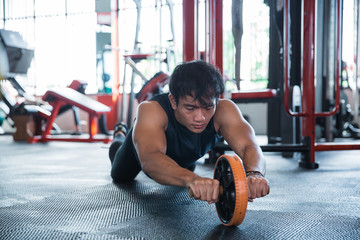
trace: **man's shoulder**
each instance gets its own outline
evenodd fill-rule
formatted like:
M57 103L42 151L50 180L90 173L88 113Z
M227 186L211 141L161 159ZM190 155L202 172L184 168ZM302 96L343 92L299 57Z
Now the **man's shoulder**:
M170 100L168 100L169 98L169 94L167 93L161 93L163 94L159 94L155 95L150 99L149 100L160 102L166 102Z
M147 100L145 101L141 103L140 103L138 107L140 111L164 111L159 102L154 100Z
M217 109L215 110L224 111L236 108L236 106L234 102L228 99L219 99L218 106L217 104Z
M151 126L152 128L156 128L158 127L162 129L166 128L168 122L168 118L164 110L160 105L158 102L152 100L148 100L139 104L137 112L136 126Z
M217 104L216 110L214 115L214 119L215 123L226 121L229 116L231 118L233 115L234 114L239 112L239 109L236 104L232 101L228 99L219 99L218 106Z
M162 106L161 106L159 102L152 100L148 100L139 104L138 109L138 114L145 115L148 117L151 116L162 117L167 119L166 113Z

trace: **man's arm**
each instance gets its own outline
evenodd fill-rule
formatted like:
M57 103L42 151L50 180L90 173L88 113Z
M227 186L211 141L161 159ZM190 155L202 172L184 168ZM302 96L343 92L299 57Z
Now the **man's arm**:
M232 102L228 100L220 100L216 113L214 117L215 122L215 126L227 142L229 145L242 160L244 165L245 170L248 174L247 179L249 191L249 200L251 201L256 198L264 196L268 194L269 188L268 182L265 178L266 168L266 163L261 150L256 140L255 134L253 129L243 117L238 107Z
M140 159L142 170L155 181L161 184L187 187L192 189L195 198L206 201L210 203L217 201L219 190L219 182L216 180L201 177L189 170L181 167L173 160L166 155L166 141L165 132L168 121L166 114L158 103L153 101L148 101L140 104L138 108L135 124L134 122L133 139L134 145Z

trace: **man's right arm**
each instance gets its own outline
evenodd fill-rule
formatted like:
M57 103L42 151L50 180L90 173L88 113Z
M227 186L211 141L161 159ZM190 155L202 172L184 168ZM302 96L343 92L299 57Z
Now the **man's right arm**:
M165 132L167 125L167 115L158 103L153 101L147 101L149 102L144 102L139 105L135 123L134 122L133 139L134 145L140 160L142 170L154 180L160 184L181 186L185 186L194 176L192 172L186 169L181 168L177 163L166 155L166 139Z
M167 185L181 186L191 188L194 193L195 198L210 202L216 202L219 191L219 182L216 180L201 177L189 170L181 167L172 159L166 155L166 139L165 132L168 121L167 116L163 109L157 102L148 101L142 103L139 105L133 131L133 140L141 165L143 171L154 180L160 184Z

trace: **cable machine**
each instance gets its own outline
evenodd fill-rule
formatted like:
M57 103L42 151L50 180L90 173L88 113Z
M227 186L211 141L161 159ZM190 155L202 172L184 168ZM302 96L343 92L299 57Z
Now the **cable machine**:
M342 1L338 0L329 1L326 5L316 5L317 0L305 0L301 2L302 6L298 16L303 21L296 25L302 29L299 35L293 34L296 38L290 39L290 0L285 0L283 7L277 10L284 15L277 14L280 29L279 34L283 37L280 48L280 65L277 71L283 72L283 91L277 93L284 98L281 101L288 115L292 118L301 118L300 143L271 144L260 146L264 152L301 152L301 160L298 166L311 169L318 168L319 164L315 160L315 151L350 150L360 149L360 144L352 142L316 142L316 118L323 117L329 118L337 113L340 107L340 72ZM206 20L206 47L204 60L216 65L222 72L222 1L205 0ZM199 58L198 49L198 38L196 29L198 29L198 0L183 1L184 7L183 13L184 23L184 56L183 60L188 61ZM293 86L289 86L291 69L301 69L299 76L301 93L300 107L294 108L290 107L290 89L294 88L299 81L292 81ZM301 50L296 58L300 61L295 60L290 61L290 41L300 43ZM328 20L333 19L332 26L324 25L328 29L318 28L322 16L319 10L328 11ZM213 149L217 153L214 157L230 149L225 143ZM316 77L320 67L327 70L322 72L321 77L326 73L326 81L317 82ZM315 84L322 83L325 88L326 98L319 95ZM320 111L315 98L327 99L328 105L320 104ZM319 42L319 29L327 30L323 41ZM267 1L276 3L278 1ZM333 27L334 31L328 28ZM323 61L328 58L328 62Z

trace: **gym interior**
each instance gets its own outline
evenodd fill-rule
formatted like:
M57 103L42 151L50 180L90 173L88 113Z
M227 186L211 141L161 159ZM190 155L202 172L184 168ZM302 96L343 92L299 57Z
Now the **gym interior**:
M0 6L0 239L360 239L360 152L359 89L360 63L357 57L360 52L360 0L143 0L57 0L49 1L27 0L1 0ZM169 79L176 64L200 59L215 65L223 75L226 90L222 97L234 101L254 130L266 160L266 175L271 187L269 195L244 204L245 216L240 225L228 226L215 205L190 198L188 189L158 184L141 172L132 183L118 185L110 176L111 165L108 155L115 123L122 122L132 125L137 105L160 93L167 93ZM195 174L213 179L217 161L223 154L230 156L235 153L224 141L197 162ZM234 208L229 207L227 214L232 215Z

